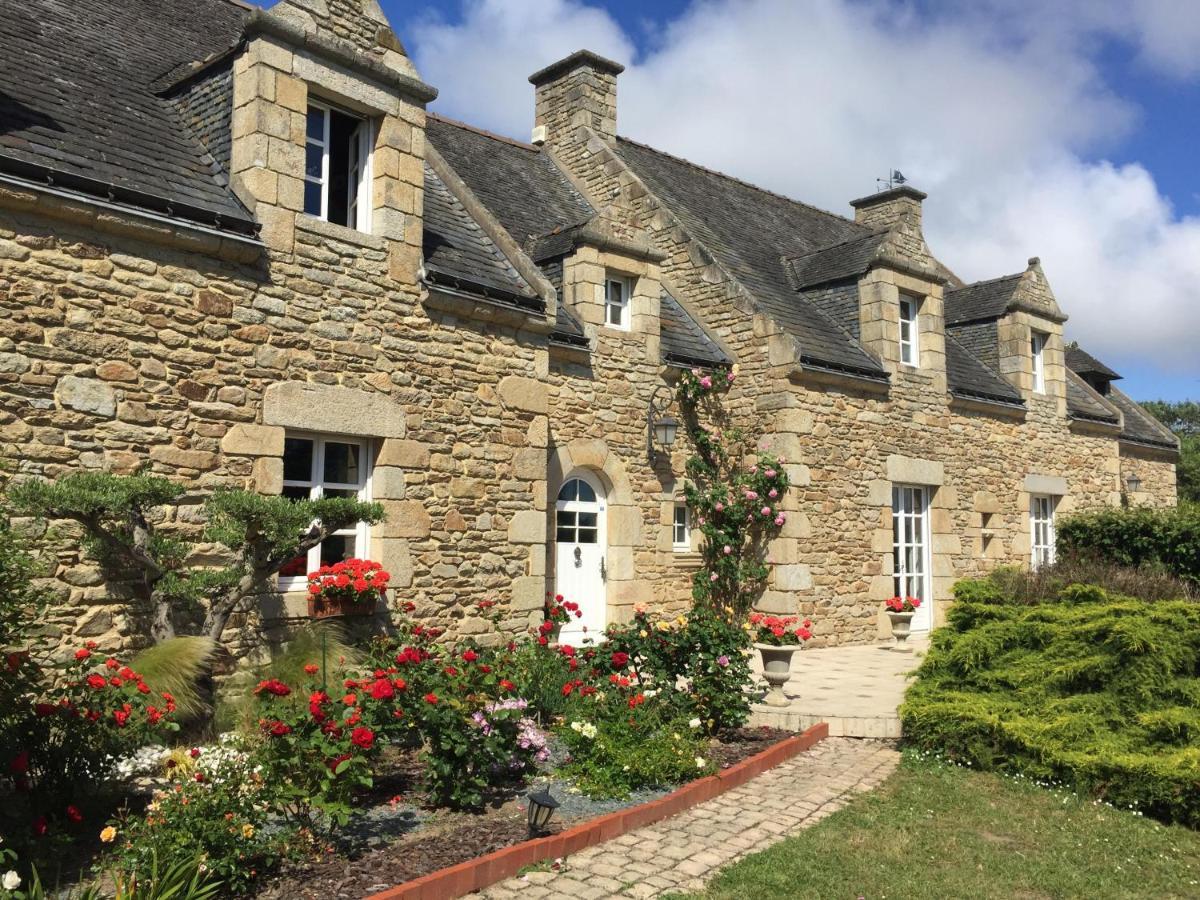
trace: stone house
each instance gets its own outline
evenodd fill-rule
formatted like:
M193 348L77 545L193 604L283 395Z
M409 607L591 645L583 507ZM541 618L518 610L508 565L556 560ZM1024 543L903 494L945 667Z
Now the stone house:
M816 209L616 135L618 64L582 50L534 74L535 129L528 145L426 113L437 92L422 81L374 0L283 0L267 12L230 0L160 0L152 17L134 0L98 0L66 10L50 0L0 0L0 455L19 475L53 477L76 469L153 470L194 488L174 527L196 530L203 492L228 484L292 496L352 493L385 505L386 524L348 530L287 569L276 590L234 621L240 648L304 614L303 573L320 562L355 554L381 560L422 617L470 634L486 627L465 611L476 599L498 599L512 631L538 620L545 593L558 590L582 602L591 629L628 616L637 601L683 609L699 556L681 491L686 440L664 448L652 434L680 368L739 366L732 413L787 459L794 491L782 502L790 517L770 549L771 577L763 608L812 614L823 643L870 641L880 635L882 600L900 591L929 598L916 625L936 624L955 579L1002 563L1035 564L1053 556L1054 516L1091 506L1175 503L1175 439L1112 384L1120 376L1064 338L1064 316L1036 259L1017 275L966 285L932 255L921 234L922 193L904 185L853 202L853 219ZM69 634L139 640L138 625L85 559L64 556L56 624Z

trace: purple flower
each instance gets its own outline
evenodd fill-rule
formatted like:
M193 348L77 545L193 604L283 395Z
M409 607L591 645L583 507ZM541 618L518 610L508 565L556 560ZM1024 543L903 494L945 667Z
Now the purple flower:
M721 655L716 660L717 664L722 667L728 667L730 663L729 657L725 655Z

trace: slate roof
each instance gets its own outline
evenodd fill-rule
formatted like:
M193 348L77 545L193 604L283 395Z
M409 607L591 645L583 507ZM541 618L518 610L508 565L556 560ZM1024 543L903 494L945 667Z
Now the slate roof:
M945 320L947 326L988 319L996 319L1004 315L1021 280L1023 272L990 280L977 282L960 287L947 289L945 293Z
M1118 411L1074 372L1068 369L1066 376L1066 396L1068 415L1074 418L1116 424L1120 419Z
M425 218L423 232L425 269L432 281L479 292L497 299L532 308L544 308L544 302L522 277L427 164L424 173Z
M1078 346L1078 344L1072 343L1065 348L1066 365L1072 370L1082 375L1093 374L1110 379L1121 379L1121 376Z
M156 0L151 10L143 0L0 0L0 155L0 172L45 183L47 170L53 171L55 186L162 213L169 206L179 218L248 233L255 231L251 217L228 189L216 163L178 117L169 100L154 94L155 79L187 62L203 59L234 46L249 8L229 0Z
M887 235L885 230L859 236L835 245L785 260L785 266L796 288L800 290L851 278L857 278L866 272Z
M883 380L887 377L880 364L838 325L796 295L784 260L867 235L871 231L849 220L712 171L625 138L617 138L616 153L674 213L693 236L784 326L799 338L804 364L842 370Z
M556 260L574 248L570 230L595 216L595 210L551 160L539 148L494 135L459 122L431 114L427 118L427 138L454 171L516 241L523 243L562 296L561 272ZM690 365L718 365L729 361L698 323L665 292L662 307L661 349L665 360ZM554 342L576 346L588 346L582 326L562 301L558 304L555 333L550 337Z
M947 376L950 392L955 395L968 398L1017 406L1023 405L1022 397L1017 390L1002 377L969 352L951 333L947 332L945 338Z
M697 365L703 367L728 364L732 361L708 335L704 330L683 308L672 294L664 288L660 303L661 329L661 352L665 362L689 366Z
M538 148L484 132L467 125L430 114L427 118L427 139L518 243L525 244L531 237L545 235L557 229L576 225L592 217L594 210L550 160Z
M1124 426L1120 436L1124 440L1175 450L1179 449L1179 442L1175 434L1114 386L1110 388L1106 399L1121 411L1124 417Z

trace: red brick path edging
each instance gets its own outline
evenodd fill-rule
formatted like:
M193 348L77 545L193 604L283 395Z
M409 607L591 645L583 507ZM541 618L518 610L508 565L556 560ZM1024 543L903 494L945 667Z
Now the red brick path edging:
M741 785L767 770L803 752L828 736L828 725L820 722L800 734L786 739L757 754L713 775L696 780L659 799L590 820L560 833L523 842L429 874L370 896L365 900L449 900L487 887L515 875L523 868L543 860L564 857L674 815Z

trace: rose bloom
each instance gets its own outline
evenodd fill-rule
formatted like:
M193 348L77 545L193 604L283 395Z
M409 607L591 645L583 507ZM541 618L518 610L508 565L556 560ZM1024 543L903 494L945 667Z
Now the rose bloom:
M101 830L99 837L103 843L111 843L117 838L117 832L116 828L110 825Z
M391 682L384 677L375 681L370 688L370 693L373 699L378 700L383 700L388 699L394 696L395 690Z
M83 660L89 658L91 654L89 650L82 648L77 650L75 654L75 659L79 660Z
M87 677L86 682L88 686L96 690L103 689L107 684L105 678L97 674L92 674Z
M353 729L351 736L351 742L355 745L365 750L371 749L375 740L375 733L370 729L364 726L360 726Z
M432 705L437 704L438 698L435 693L429 692L424 697L424 701Z
M80 810L75 805L68 805L66 808L66 815L69 820L74 823L78 823L83 820L83 816Z
M611 657L611 662L614 667L619 668L623 668L629 662L629 657L627 653L621 652L614 652Z
M304 665L304 670L307 674L312 675L316 674L319 670L319 667L315 664L309 664Z
M462 659L467 662L472 662L478 659L478 656L472 649L468 649L462 653Z

